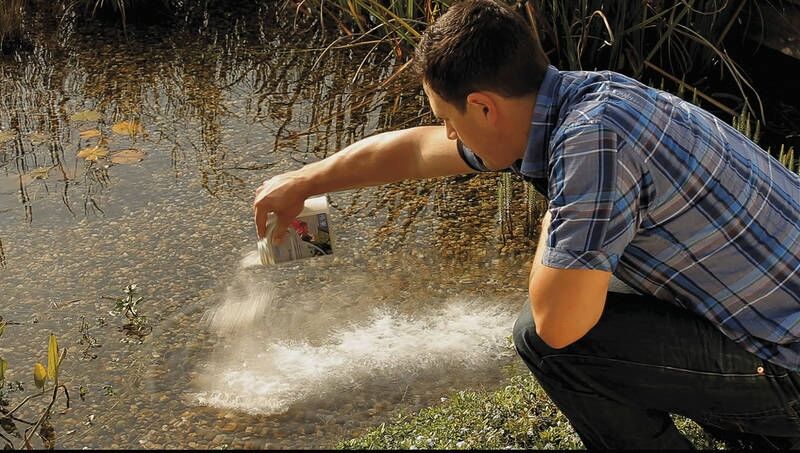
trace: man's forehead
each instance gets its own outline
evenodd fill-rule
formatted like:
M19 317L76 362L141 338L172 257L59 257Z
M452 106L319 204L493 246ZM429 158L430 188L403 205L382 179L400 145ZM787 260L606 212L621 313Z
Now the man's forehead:
M437 97L435 92L423 81L423 89L427 96L429 104L435 116L439 116L441 112L440 110L446 106L441 105Z

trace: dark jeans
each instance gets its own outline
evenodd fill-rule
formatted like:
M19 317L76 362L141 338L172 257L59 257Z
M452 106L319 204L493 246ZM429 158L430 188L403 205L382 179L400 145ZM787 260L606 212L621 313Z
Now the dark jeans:
M550 397L571 422L587 449L626 448L653 449L694 448L672 423L670 414L679 414L694 420L715 437L756 447L791 448L800 449L800 374L763 360L748 352L718 331L711 323L683 309L647 296L609 292L602 318L596 326L580 340L562 349L552 349L537 336L528 302L524 307L514 327L514 342L519 354Z

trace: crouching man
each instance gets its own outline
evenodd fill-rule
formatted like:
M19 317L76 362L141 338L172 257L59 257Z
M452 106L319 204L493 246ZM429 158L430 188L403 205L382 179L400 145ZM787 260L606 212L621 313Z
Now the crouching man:
M689 103L614 72L563 72L550 65L537 39L521 16L494 0L466 0L455 4L426 31L417 49L415 63L433 112L444 124L400 130L365 138L321 161L270 179L257 189L254 205L257 234L263 238L267 213L277 213L280 235L299 213L307 196L398 181L484 171L510 171L522 176L548 199L549 205L530 274L528 298L514 327L514 342L521 357L576 430L587 448L691 448L690 442L676 429L669 414L688 416L715 435L778 448L800 447L800 188L800 178L720 119ZM612 274L638 294L608 292Z

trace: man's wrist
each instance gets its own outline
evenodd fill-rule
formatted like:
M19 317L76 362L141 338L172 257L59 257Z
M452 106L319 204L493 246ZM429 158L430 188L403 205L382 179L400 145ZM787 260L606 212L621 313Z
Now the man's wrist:
M296 191L305 199L323 192L318 191L317 184L315 183L319 182L319 178L315 178L308 174L307 166L287 173L284 176L290 179Z

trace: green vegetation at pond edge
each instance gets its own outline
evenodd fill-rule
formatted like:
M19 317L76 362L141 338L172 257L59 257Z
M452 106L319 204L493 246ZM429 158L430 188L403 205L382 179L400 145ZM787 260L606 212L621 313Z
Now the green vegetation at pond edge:
M47 362L46 366L37 361L33 368L33 377L35 386L39 391L12 402L11 397L13 393L20 393L24 391L24 386L21 381L6 382L6 373L9 369L7 361L0 357L0 442L5 450L12 449L34 449L32 442L34 435L41 439L43 448L53 449L55 444L55 430L50 421L54 406L58 399L60 389L64 393L66 408L70 408L70 399L66 385L59 383L59 371L63 360L66 354L66 348L60 349L56 338L51 332L48 339ZM41 397L45 396L49 391L50 401L35 408L29 407L39 401ZM8 323L0 316L0 337ZM28 420L32 416L39 417L34 421ZM52 388L47 387L47 382L52 382Z
M41 442L42 448L55 449L56 431L51 422L51 418L61 390L64 395L66 409L71 408L68 387L59 381L61 365L68 349L59 347L56 337L52 332L48 337L47 359L46 366L37 361L33 367L33 381L38 392L22 397L25 387L22 381L9 379L9 363L0 355L0 444L4 450L13 449L32 449L37 447L32 443L35 435ZM113 312L124 314L128 322L121 327L123 331L140 339L153 330L146 317L137 312L137 306L145 298L137 295L137 284L129 284L124 289L124 297L117 298L103 297L115 301ZM82 337L79 343L85 347L83 352L84 358L93 359L98 356L90 351L100 346L95 337L88 333L88 326L85 321L85 317L81 316L81 331ZM0 315L0 340L8 325L20 324L7 321ZM79 395L82 401L89 390L81 384ZM107 396L113 395L112 387L107 384L104 388ZM47 395L50 400L39 401ZM52 387L48 387L48 383L52 383ZM30 420L33 415L36 419Z
M518 1L504 0L525 16L539 37L553 64L561 69L572 70L610 69L642 79L649 70L670 75L674 78L693 77L707 78L709 71L720 68L720 77L729 78L736 84L746 108L763 119L764 114L760 98L726 50L725 42L741 39L743 22L751 17L762 17L762 8L780 8L780 2L759 2L752 0L720 4L716 0L648 2L604 2L600 0L578 0ZM409 55L425 28L453 4L454 0L399 1L371 0L292 0L298 12L340 29L342 37L376 36L396 46L398 55ZM729 114L735 112L719 104ZM765 26L756 20L752 26Z
M392 420L370 430L359 437L341 442L335 447L341 449L584 449L583 444L568 422L531 375L514 376L500 390L475 392L459 391L442 400L441 404L420 410L417 414L399 414ZM692 421L684 417L674 416L676 426L699 449L725 449L725 444L711 437Z

